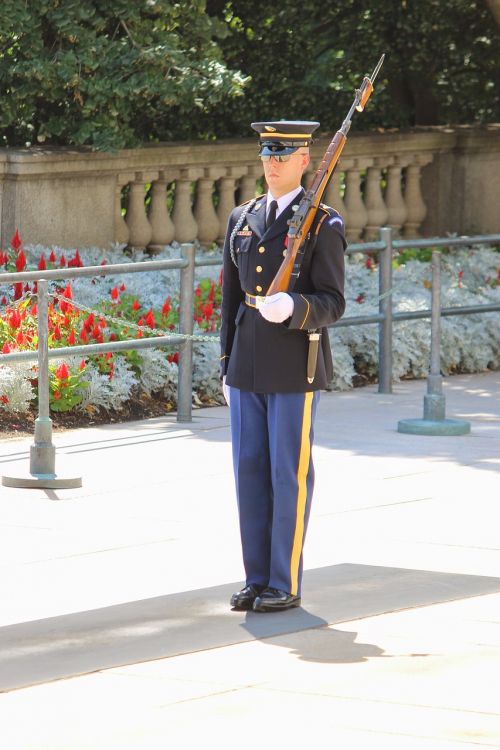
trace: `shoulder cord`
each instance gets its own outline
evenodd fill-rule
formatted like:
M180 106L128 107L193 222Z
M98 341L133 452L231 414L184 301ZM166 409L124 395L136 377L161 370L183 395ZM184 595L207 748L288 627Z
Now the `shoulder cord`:
M243 210L239 217L233 230L230 236L229 245L231 259L235 266L238 267L238 264L235 257L234 248L234 240L238 231L239 231L245 220L247 214L254 206L258 199L256 198L251 200Z

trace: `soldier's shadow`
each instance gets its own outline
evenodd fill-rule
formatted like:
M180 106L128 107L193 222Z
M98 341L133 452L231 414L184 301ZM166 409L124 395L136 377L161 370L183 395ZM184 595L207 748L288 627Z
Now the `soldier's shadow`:
M276 646L289 649L291 653L301 660L323 663L350 663L363 662L375 657L392 658L382 648L373 644L356 642L357 632L335 629L325 620L301 608L287 612L267 614L248 613L242 626L255 638L270 646ZM274 619L282 634L268 635L264 633L264 625L268 634L274 624L270 619ZM283 634L283 627L289 625L291 632ZM289 617L289 623L283 620Z

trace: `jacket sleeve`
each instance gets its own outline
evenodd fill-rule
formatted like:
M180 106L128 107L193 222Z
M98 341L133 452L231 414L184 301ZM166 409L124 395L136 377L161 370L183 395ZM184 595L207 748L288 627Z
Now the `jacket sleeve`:
M347 243L344 234L344 223L336 211L332 213L321 224L311 261L310 276L312 292L299 293L295 292L291 293L294 303L294 311L287 325L291 329L314 329L329 326L338 320L343 314L345 309L344 286L345 269L344 254Z
M240 282L238 269L233 262L230 255L229 241L231 233L237 221L240 209L236 208L230 216L223 251L223 272L220 339L221 345L220 374L221 378L226 374L235 333L235 318L241 303L244 299L244 294Z

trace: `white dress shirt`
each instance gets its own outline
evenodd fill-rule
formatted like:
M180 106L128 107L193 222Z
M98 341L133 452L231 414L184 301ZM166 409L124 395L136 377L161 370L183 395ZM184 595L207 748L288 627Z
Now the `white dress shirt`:
M282 212L293 200L297 196L302 192L303 188L300 186L277 199L273 197L270 191L267 193L266 216L268 216L269 212L270 205L273 200L276 200L278 205L277 204L276 220Z

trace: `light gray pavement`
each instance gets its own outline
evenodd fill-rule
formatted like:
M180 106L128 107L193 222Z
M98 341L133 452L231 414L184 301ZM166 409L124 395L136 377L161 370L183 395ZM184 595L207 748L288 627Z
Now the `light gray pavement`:
M500 746L500 372L450 378L445 385L447 416L470 420L473 432L463 437L428 437L397 434L397 420L421 416L425 381L398 383L391 395L378 395L375 387L322 395L316 427L316 490L306 546L303 609L274 616L229 612L227 596L243 580L230 455L228 410L224 407L194 411L194 423L178 425L173 417L54 434L58 471L83 475L82 489L58 491L0 488L0 687L34 684L0 694L1 745L9 750L150 749L175 741L180 748L215 740L220 747L270 745L282 740L291 748L318 741L340 749L439 750ZM0 472L11 475L27 468L30 439L12 439L1 443Z

